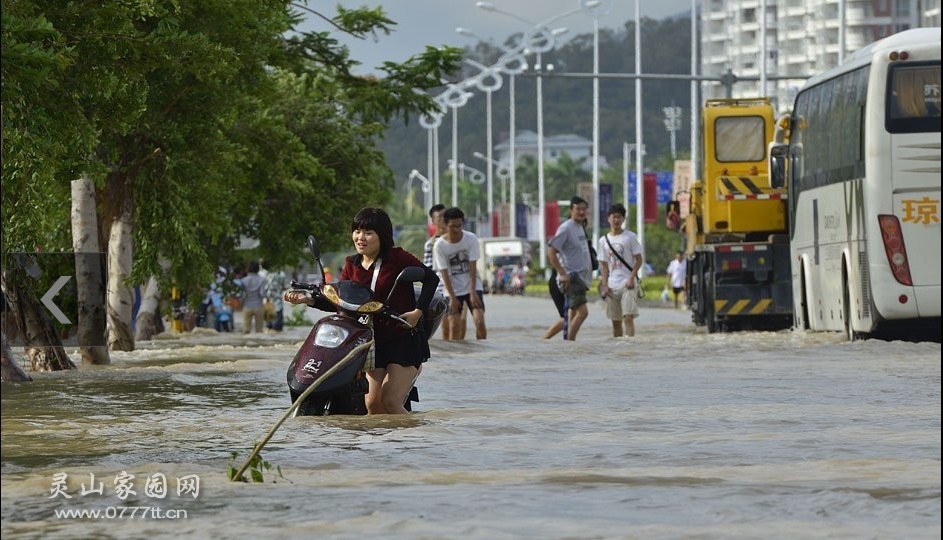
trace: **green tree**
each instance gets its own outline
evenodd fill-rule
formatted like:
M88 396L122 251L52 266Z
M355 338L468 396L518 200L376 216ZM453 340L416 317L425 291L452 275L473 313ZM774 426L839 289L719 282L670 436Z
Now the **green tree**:
M430 110L432 99L415 90L437 86L458 60L458 50L429 48L402 64L384 63L384 79L352 75L355 62L330 33L344 32L360 36L391 31L394 24L378 9L343 10L323 19L331 31L292 34L304 5L278 0L181 3L153 1L62 3L50 1L12 0L3 4L3 222L5 247L69 249L69 181L85 172L97 185L103 238L108 238L116 258L132 262L114 265L111 283L139 283L151 276L193 291L209 280L218 258L231 257L240 235L261 239L260 254L277 262L296 258L307 232L323 232L329 246L339 243L357 205L385 203L393 175L374 147L389 119Z

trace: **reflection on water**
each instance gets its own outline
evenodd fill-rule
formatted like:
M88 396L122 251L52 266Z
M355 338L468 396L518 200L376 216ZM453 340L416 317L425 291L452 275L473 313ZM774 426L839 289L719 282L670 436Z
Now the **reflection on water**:
M115 353L113 366L37 376L35 383L2 385L2 531L5 538L147 538L185 535L209 538L358 538L374 533L386 538L732 538L862 537L885 538L938 538L940 533L940 344L930 343L843 342L840 335L791 332L710 335L692 326L686 313L667 309L644 309L635 339L613 339L596 303L577 343L539 340L553 306L546 299L488 297L489 341L432 342L434 358L423 371L416 414L400 417L306 417L286 420L261 454L285 476L267 472L264 484L230 483L225 475L234 451L236 467L289 407L284 370L306 330L292 329L282 336L192 335L143 343L134 353ZM186 519L56 518L55 511L133 506L187 511ZM144 495L145 480L163 474L171 488L181 477L200 477L199 497L170 493L163 499ZM123 473L135 476L136 495L118 498L114 481ZM50 496L55 475L62 473L71 499ZM104 483L103 495L79 495L92 476Z

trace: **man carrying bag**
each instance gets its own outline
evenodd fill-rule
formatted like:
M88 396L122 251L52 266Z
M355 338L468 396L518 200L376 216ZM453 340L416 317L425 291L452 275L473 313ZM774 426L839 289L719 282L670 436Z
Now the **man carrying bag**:
M609 208L607 220L610 226L609 233L599 238L597 245L601 273L600 292L606 303L607 316L612 322L614 338L624 335L631 337L635 335L634 319L639 315L638 305L640 281L638 274L643 264L643 249L636 234L623 228L627 210L622 204L616 203ZM626 260L631 256L632 265Z

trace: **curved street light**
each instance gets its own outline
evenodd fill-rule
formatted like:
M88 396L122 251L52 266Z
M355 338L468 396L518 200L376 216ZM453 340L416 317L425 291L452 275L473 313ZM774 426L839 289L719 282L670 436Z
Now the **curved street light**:
M486 181L485 173L464 163L460 162L456 163L449 159L448 165L458 171L461 176L461 178L466 179L472 183L478 185L484 184Z
M556 44L556 36L566 32L565 28L551 29L547 26L555 20L580 11L592 11L601 5L600 0L580 0L580 6L556 15L536 24L504 10L499 9L489 2L477 2L478 7L510 16L533 26L514 48L506 49L496 64L458 83L448 85L447 89L434 98L440 109L434 114L420 116L420 125L429 130L428 143L430 147L428 162L430 172L433 176L434 195L439 197L438 156L437 132L446 108L450 108L453 114L452 137L452 206L457 205L457 109L465 105L473 94L468 90L474 87L485 90L490 84L483 82L484 78L500 79L498 73L507 73L510 78L512 135L510 144L511 156L511 217L512 227L516 220L515 211L515 166L516 160L514 142L514 74L518 74L528 67L524 54L529 50L538 53L538 65L540 65L540 53L552 50ZM546 256L544 215L544 205L542 199L539 206L540 212L541 265L546 267ZM538 136L538 145L542 147L542 136ZM544 158L540 154L538 162Z
M551 51L556 46L556 36L566 32L566 28L550 29L548 25L556 20L582 11L587 13L595 11L603 3L599 0L580 0L579 7L568 10L536 23L511 12L499 8L490 2L480 1L476 3L477 7L489 11L503 14L532 26L516 49L508 52L499 61L513 59L526 69L527 62L523 55L530 51L536 53L537 84L538 172L538 229L540 266L546 270L546 228L544 190L543 159L542 78L540 74L542 70L541 53ZM515 150L512 141L511 150L512 175L511 180L511 209L515 206L514 197L515 185L514 178ZM593 206L598 206L598 196Z
M432 182L426 177L421 174L418 170L413 169L409 175L409 181L416 180L420 180L420 188L424 195L424 212L428 212L429 208L432 206L433 186ZM429 222L431 222L431 217L429 217Z
M486 94L486 122L487 126L486 140L488 155L490 160L493 146L492 113L492 93L501 89L503 85L503 80L501 76L500 67L488 67L469 59L464 59L465 62L479 70L479 74L475 79L476 86ZM493 213L493 191L492 168L489 166L487 176L487 212L489 221ZM458 28L457 31L461 32L466 29Z
M505 163L498 162L490 157L476 151L473 156L488 163L489 171L494 170L494 172L502 182L501 193L501 200L502 204L507 203L507 182L511 175L511 169L509 165Z

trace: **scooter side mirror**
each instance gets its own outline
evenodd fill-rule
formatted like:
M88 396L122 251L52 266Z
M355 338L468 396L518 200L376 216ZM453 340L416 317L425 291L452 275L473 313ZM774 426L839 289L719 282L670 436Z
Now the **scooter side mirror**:
M320 258L320 251L319 244L317 240L314 235L309 235L307 239L307 244L309 249L313 256L316 260Z
M425 268L416 266L412 266L404 269L398 276L396 280L397 283L412 283L421 280L425 274Z
M391 290L386 302L388 306L397 285L405 283L412 283L421 280L424 276L426 271L426 267L416 266L411 266L403 269L397 277L396 280L396 286Z

